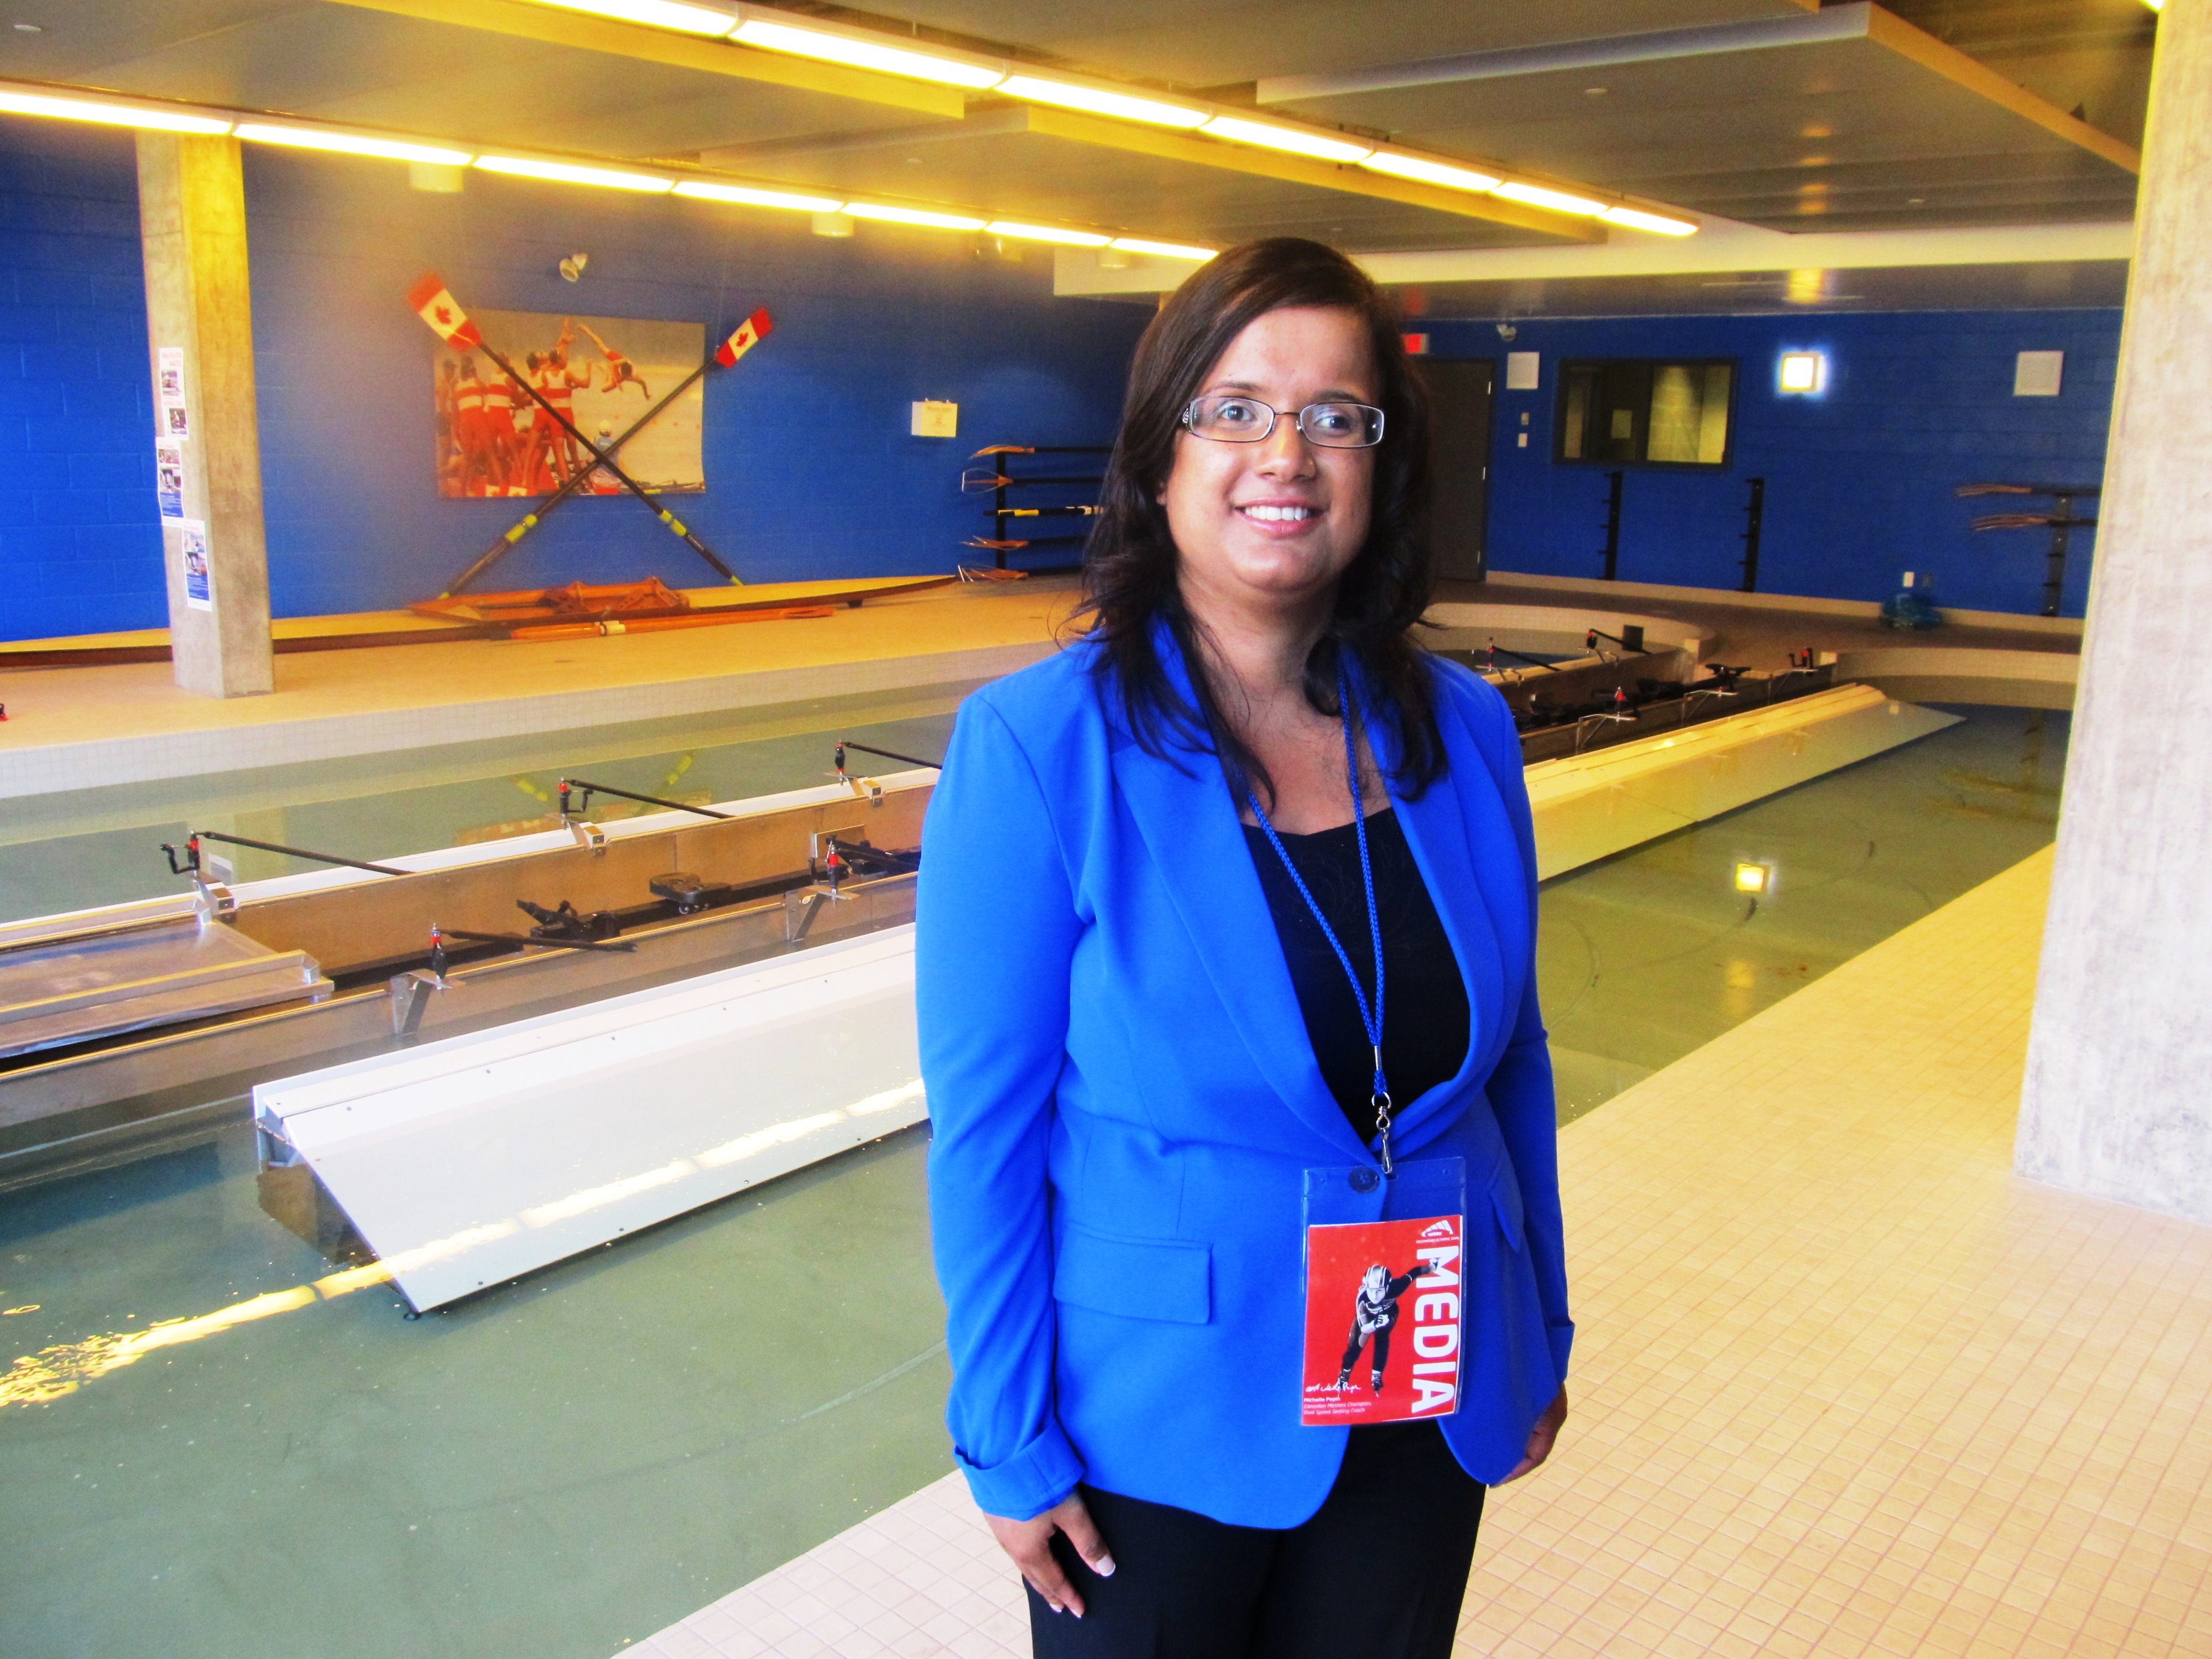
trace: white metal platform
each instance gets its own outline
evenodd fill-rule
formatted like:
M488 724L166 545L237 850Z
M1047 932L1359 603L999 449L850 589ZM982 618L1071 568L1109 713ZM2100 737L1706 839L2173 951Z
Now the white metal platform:
M738 968L259 1086L254 1091L256 1121L279 1161L304 1161L322 1182L417 1310L435 1307L919 1121L925 1115L914 1019L912 925L809 949L769 964Z
M1539 879L1549 878L1782 791L1958 723L1958 717L1891 698L1868 685L1847 685L1744 714L1528 767L1526 771L1535 834Z

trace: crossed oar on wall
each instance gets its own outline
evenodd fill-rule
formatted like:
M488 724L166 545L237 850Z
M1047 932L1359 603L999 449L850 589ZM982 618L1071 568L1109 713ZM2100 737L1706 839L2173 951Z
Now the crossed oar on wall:
M604 470L732 585L742 585L739 578L688 527L661 506L612 459L616 452L677 400L714 364L730 368L773 328L766 310L757 310L701 365L625 430L602 446L592 443L574 423L485 340L435 271L426 273L409 293L409 302L429 327L453 350L480 350L592 457L592 464L581 466L541 506L526 515L437 596L451 599L479 577L564 501L582 491L595 471Z

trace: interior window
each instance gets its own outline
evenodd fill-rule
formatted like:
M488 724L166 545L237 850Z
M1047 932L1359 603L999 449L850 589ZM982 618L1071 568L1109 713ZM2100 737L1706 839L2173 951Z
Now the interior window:
M1563 363L1557 453L1562 461L1722 467L1729 458L1735 363L1723 361L1616 360Z

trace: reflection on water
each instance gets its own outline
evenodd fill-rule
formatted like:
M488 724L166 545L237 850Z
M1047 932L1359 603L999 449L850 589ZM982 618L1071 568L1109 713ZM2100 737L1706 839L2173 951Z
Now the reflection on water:
M1572 1120L2051 841L2070 720L2063 711L1957 707L1961 724L1737 811L1553 880L1542 890L1538 978L1554 1056L1562 1121ZM1747 897L1739 883L1745 866L1765 870L1765 891Z

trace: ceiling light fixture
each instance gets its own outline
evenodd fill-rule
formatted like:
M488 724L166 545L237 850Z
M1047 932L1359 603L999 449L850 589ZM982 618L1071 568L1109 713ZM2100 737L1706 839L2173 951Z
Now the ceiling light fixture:
M1115 238L1111 245L1114 249L1158 257L1203 262L1216 257L1217 250L1128 237Z
M1223 115L1209 119L1200 131L1214 137L1332 161L1347 163L1360 162L1374 153L1372 148L1310 132Z
M848 202L841 211L852 216L947 230L975 231L985 228L986 219L901 207L875 204L861 202Z
M1595 217L1602 216L1609 210L1606 204L1561 191L1519 182L1508 182L1498 185L1493 193L1506 198L1566 214Z
M695 199L811 213L817 234L850 235L853 219L862 218L958 232L989 231L998 235L1094 249L1113 247L1133 252L1202 263L1216 256L1213 249L1142 238L1115 238L1106 233L885 204L848 201L710 178L676 178L576 161L473 152L418 137L383 135L265 118L258 113L181 106L147 106L63 96L17 83L0 82L0 112L211 135L234 131L243 140L405 161L416 168L418 188L428 175L441 188L459 189L463 167L546 181L657 194L669 192Z
M761 207L829 214L840 213L843 205L841 200L700 180L685 179L675 184L674 193L678 196Z
M1670 236L1686 236L1696 234L1699 228L1696 223L1625 207L1616 206L1607 209L1601 216L1607 222Z
M303 127L241 121L234 131L242 140L392 160L450 166L465 166L473 160L473 153L428 144Z
M596 167L487 155L477 157L473 166L489 171L551 181L659 193L672 190L674 179Z
M994 235L1089 247L1107 246L1114 239L1109 236L1089 232L1004 221L992 221L986 225L987 231Z
M53 96L0 86L0 112L193 134L218 135L230 131L230 119L164 109Z
M747 46L816 58L863 69L980 90L996 86L1006 76L1003 69L883 44L875 39L769 21L758 16L747 16L732 37Z
M993 88L1000 94L1021 100L1064 106L1109 117L1183 129L1201 126L1209 118L1206 111L1125 93L1017 73Z
M1473 170L1396 152L1378 150L1362 160L1358 165L1371 170L1444 187L1480 193L1493 191L1502 181L1499 178Z
M720 37L728 34L738 21L734 13L676 0L539 0L539 3L688 33Z

